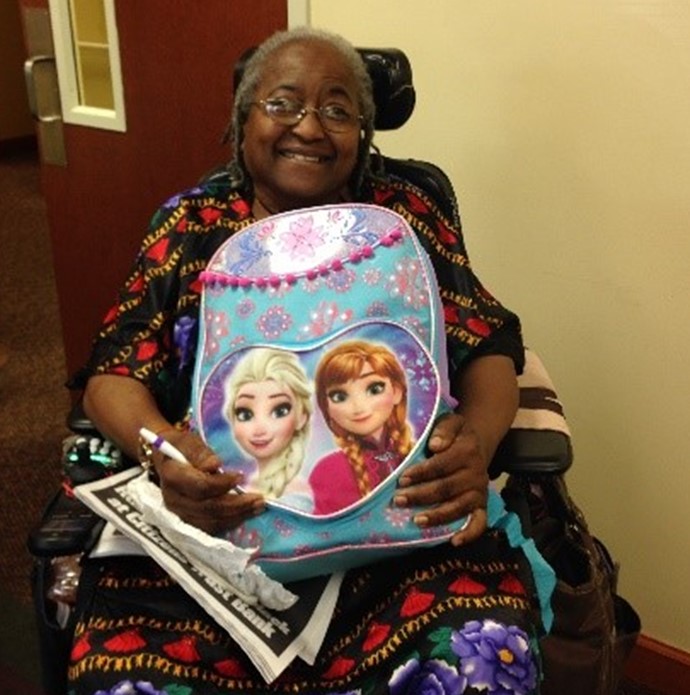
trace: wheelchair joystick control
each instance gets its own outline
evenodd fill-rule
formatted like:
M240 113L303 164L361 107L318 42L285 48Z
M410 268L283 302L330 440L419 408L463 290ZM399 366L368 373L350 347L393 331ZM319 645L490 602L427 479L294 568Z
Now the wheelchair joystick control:
M67 438L63 444L62 466L63 478L62 490L56 495L47 508L41 521L29 534L28 545L31 553L39 557L48 557L55 558L88 552L100 535L104 520L74 496L73 487L97 480L122 470L125 464L122 454L113 443L99 436L74 435Z
M121 470L123 461L121 452L109 440L94 436L77 435L67 439L64 444L63 451L63 472L69 487L99 479Z

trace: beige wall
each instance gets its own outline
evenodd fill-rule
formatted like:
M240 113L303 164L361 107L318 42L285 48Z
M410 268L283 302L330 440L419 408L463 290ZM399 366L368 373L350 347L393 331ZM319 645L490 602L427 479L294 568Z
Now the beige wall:
M405 132L377 138L386 153L435 160L451 174L458 192L471 256L486 284L522 315L527 342L541 353L561 393L574 434L576 464L569 477L572 492L586 512L592 526L622 563L622 591L641 613L646 635L690 651L690 441L690 305L690 3L677 1L553 0L348 0L310 0L311 24L340 32L358 45L400 45L413 60L419 105Z

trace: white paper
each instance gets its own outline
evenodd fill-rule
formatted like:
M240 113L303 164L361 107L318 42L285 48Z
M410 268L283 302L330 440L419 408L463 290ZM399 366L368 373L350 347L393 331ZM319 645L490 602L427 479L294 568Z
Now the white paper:
M229 583L223 574L229 557L234 568L245 559L242 550L233 546L224 548L225 558L220 561L213 557L215 550L211 551L209 563L209 547L217 548L219 544L231 545L226 541L209 536L211 547L201 543L202 551L187 536L183 547L178 542L180 533L185 534L186 525L178 519L166 529L168 537L155 526L146 521L138 507L142 499L133 500L131 482L142 475L142 468L136 467L98 481L78 486L74 492L85 504L102 516L155 560L226 630L247 654L267 682L272 682L297 656L312 664L323 641L335 607L344 573L320 577L291 584L288 590L297 597L293 605L285 610L278 611L269 609L260 602L261 591L256 594L246 593L247 583L238 588L236 574ZM142 486L146 492L140 497L153 496L145 505L157 508L156 494ZM248 560L242 573L253 575L260 570ZM199 540L195 527L192 536ZM157 513L158 520L166 515Z

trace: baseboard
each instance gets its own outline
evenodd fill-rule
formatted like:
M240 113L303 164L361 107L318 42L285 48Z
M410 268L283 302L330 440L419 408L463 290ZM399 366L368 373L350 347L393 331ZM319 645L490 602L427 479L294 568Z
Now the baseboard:
M641 635L638 640L626 665L625 676L634 682L642 684L665 695L688 695L690 691L690 653L665 644L645 635Z

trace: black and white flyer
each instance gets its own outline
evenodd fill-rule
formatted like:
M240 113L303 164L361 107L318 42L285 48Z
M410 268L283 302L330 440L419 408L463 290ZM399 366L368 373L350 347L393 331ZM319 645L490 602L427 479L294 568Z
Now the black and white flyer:
M292 605L284 610L269 609L259 599L220 574L218 564L203 562L204 554L185 552L187 544L169 541L156 526L144 519L137 500L132 497L132 485L143 479L142 468L135 467L113 476L79 486L74 490L78 498L113 525L118 531L137 544L154 559L229 633L248 655L267 682L272 682L297 656L308 663L313 663L324 638L335 607L343 574L335 574L292 583L284 589L278 584L279 590L288 595L294 594ZM208 557L218 556L217 548L208 549ZM223 541L209 537L216 545ZM186 526L180 520L178 526Z

